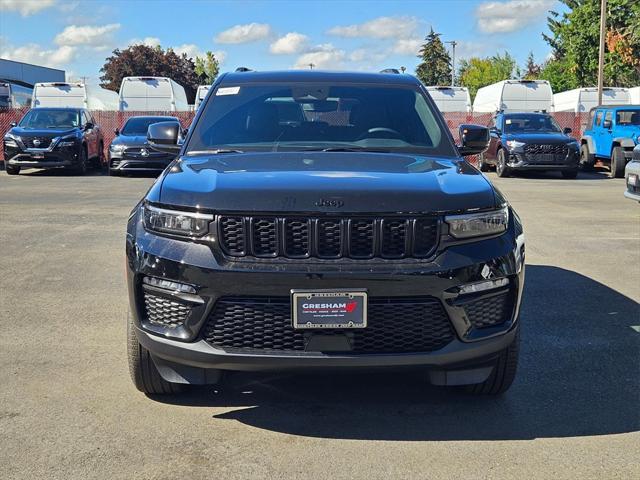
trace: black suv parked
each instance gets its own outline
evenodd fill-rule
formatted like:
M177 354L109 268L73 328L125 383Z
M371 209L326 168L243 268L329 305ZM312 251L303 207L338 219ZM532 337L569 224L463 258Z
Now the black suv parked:
M571 132L570 128L561 129L553 117L545 113L498 113L495 118L490 130L491 139L489 147L478 159L478 166L483 171L488 171L490 165L495 165L498 176L502 177L509 176L513 171L532 170L540 171L559 170L564 178L576 178L578 171L580 157L579 144L573 137L569 136Z
M148 145L146 134L150 124L169 121L178 122L178 118L172 117L146 116L136 116L128 119L121 130L115 129L116 136L109 146L108 160L110 176L122 173L139 171L149 171L160 172L166 168L175 157L177 152L168 153L155 150Z
M103 164L103 136L99 127L88 110L75 108L35 108L28 111L18 124L13 124L11 129L4 135L4 151L5 167L8 174L16 175L24 168L68 168L79 174L84 174L91 163L100 168Z
M127 273L131 312L128 335L130 371L137 388L148 393L174 393L184 384L217 383L222 371L337 368L418 367L427 371L432 384L465 385L473 393L496 394L505 391L513 381L518 359L518 315L524 278L524 236L518 216L497 189L461 156L480 153L488 144L488 128L471 125L460 126L461 144L457 148L441 115L420 82L410 75L290 71L230 73L219 77L196 116L183 146L177 147L180 125L173 121L149 126L148 140L156 149L181 150L179 159L161 175L129 217L126 245Z

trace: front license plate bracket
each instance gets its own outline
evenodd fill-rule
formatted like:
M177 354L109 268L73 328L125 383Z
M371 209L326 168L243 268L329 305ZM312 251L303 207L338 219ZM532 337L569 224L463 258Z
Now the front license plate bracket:
M365 328L367 324L368 293L363 289L333 289L331 290L291 290L292 319L293 329L350 329Z

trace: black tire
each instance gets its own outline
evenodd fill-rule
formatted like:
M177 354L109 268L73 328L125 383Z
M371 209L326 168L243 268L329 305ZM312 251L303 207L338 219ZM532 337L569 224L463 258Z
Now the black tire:
M85 175L87 172L87 166L88 158L87 151L85 147L81 149L79 161L77 165L73 167L73 173L77 175Z
M477 168L482 172L488 172L489 170L489 166L486 162L484 157L484 153L480 153L477 158Z
M168 382L161 377L150 355L149 351L142 346L138 341L134 331L133 321L129 313L127 324L127 339L128 361L131 378L136 388L145 394L160 395L181 393L184 389L184 385Z
M109 176L119 176L119 172L116 170L112 169L109 167L107 167L107 171Z
M21 167L19 166L15 166L6 164L5 167L5 169L8 175L18 175L20 171Z
M563 178L568 179L573 179L577 178L578 173L578 169L576 168L577 169L565 170L561 171Z
M613 148L610 161L610 172L609 174L610 178L623 178L626 162L623 147L617 146Z
M463 388L465 392L475 395L499 395L507 391L513 383L516 375L519 356L519 348L520 336L518 331L513 342L503 351L495 362L494 368L488 379L479 384L464 386Z
M589 152L588 143L581 144L580 155L580 165L584 171L591 171L594 169L595 161L595 155Z
M511 170L506 164L506 159L504 149L500 148L498 152L496 164L496 172L499 177L507 177L511 175Z

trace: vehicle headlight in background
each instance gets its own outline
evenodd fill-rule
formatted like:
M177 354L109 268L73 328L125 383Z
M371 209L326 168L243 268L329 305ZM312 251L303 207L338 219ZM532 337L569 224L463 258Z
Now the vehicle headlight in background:
M14 148L18 148L18 143L16 142L20 141L20 137L14 135L9 133L7 133L4 137L3 141L5 146Z
M121 153L124 151L125 147L125 145L119 144L111 144L109 147L109 151L112 153Z
M193 212L170 210L147 205L143 206L144 225L147 230L189 237L200 237L208 233L208 229L209 224L213 219L213 215Z
M509 212L506 206L498 210L478 213L445 216L445 220L449 227L449 231L452 236L460 239L498 234L506 231L509 219Z
M60 139L57 144L58 147L71 147L75 145L76 143L76 137L74 136L68 136Z
M514 149L522 147L526 145L524 142L516 141L518 140L508 140L506 143L509 149Z

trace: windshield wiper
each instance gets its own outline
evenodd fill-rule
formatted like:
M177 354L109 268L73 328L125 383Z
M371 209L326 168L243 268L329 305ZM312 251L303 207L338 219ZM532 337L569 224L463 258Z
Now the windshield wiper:
M213 149L211 150L206 150L190 151L186 153L187 156L194 155L218 154L239 153L244 153L244 151L235 149Z
M329 147L325 148L316 148L306 149L303 151L312 151L333 152L370 152L385 153L389 153L389 150L369 148L367 147Z

